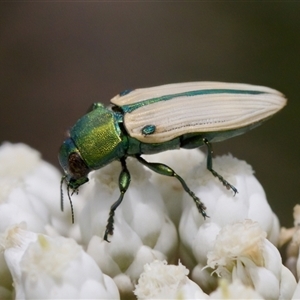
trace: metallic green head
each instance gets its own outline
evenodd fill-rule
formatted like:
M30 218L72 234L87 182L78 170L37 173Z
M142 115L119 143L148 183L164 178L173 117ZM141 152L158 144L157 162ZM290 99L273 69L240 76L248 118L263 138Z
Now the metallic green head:
M64 142L59 151L59 162L64 171L65 175L62 179L62 182L66 180L68 191L70 187L73 191L77 191L79 186L88 181L88 174L90 171L98 169L123 156L125 152L125 142L122 138L122 134L117 119L116 114L111 110L105 107L101 104L94 105L94 109L79 119L70 131L70 136Z

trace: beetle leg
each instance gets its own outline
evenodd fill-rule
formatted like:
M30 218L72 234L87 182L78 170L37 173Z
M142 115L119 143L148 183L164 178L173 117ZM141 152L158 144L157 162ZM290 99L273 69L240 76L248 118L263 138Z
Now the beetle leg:
M209 216L206 214L206 208L204 204L201 201L195 194L195 193L191 191L182 177L177 174L174 170L166 165L161 163L157 163L149 162L144 159L139 155L135 155L138 161L153 171L159 174L167 176L174 177L180 182L184 190L191 196L195 203L199 211L205 219L205 218Z
M204 138L203 141L205 145L206 145L208 150L207 157L207 168L214 176L218 178L221 182L227 189L231 189L234 193L234 195L238 192L236 188L227 181L219 174L212 168L212 159L213 151L211 143L209 143L207 139Z
M124 195L128 188L131 180L129 171L128 170L126 164L126 158L121 158L120 161L122 166L122 170L119 177L119 183L120 195L118 200L111 206L106 228L104 236L104 240L108 242L108 235L113 235L114 225L114 219L115 211L117 208L121 203L124 197Z

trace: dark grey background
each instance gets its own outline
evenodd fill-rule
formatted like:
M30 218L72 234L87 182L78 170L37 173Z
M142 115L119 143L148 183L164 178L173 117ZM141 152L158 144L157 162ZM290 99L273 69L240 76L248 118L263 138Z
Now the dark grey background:
M250 83L269 86L284 92L289 100L288 106L279 114L262 126L244 135L214 146L216 154L221 154L230 152L240 159L244 159L254 167L257 176L265 188L269 201L284 225L292 225L292 208L299 200L299 161L300 35L300 2L227 2L223 1L197 2L59 2L12 2L0 3L0 141L23 142L39 150L45 159L57 165L57 153L65 133L93 102L108 102L111 97L127 88L144 87L176 82L207 80Z

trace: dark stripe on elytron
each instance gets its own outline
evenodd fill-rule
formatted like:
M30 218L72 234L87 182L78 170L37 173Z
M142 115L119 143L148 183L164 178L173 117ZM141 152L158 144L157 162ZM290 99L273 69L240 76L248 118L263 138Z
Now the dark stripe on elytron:
M132 91L134 90L131 89L127 89L119 93L119 96L124 96L128 94Z
M175 98L184 96L189 97L201 95L220 94L246 94L253 95L264 94L265 92L258 91L252 90L245 90L225 89L205 89L201 90L198 90L185 92L174 94L166 95L159 97L147 99L142 101L127 105L121 106L123 111L126 113L129 113L143 106L152 104L158 102L171 100Z

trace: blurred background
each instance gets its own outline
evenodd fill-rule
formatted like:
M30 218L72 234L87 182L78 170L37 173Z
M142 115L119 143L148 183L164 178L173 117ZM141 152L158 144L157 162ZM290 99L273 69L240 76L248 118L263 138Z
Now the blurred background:
M258 178L264 187L272 207L284 226L292 226L292 206L300 202L299 179L300 162L299 158L300 92L300 2L217 2L213 1L179 2L70 2L48 1L43 3L38 1L25 3L0 3L0 141L23 142L40 151L44 159L58 166L57 153L67 131L86 111L93 102L107 103L116 94L125 89L159 85L169 83L204 80L249 83L273 87L283 92L289 100L288 105L284 110L260 127L242 136L214 145L215 154L220 155L230 153L252 165Z

